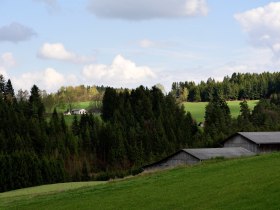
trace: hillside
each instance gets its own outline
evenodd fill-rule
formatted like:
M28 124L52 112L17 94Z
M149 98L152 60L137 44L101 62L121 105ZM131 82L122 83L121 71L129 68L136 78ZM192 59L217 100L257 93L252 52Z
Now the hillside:
M107 184L47 195L38 196L34 195L22 196L11 196L7 197L5 193L0 194L0 208L5 209L106 209L211 209L277 209L280 205L279 197L280 179L280 153L273 153L275 154L264 155L247 158L231 160L215 160L191 167L177 168L171 170L141 175L137 177L119 181L114 181Z
M189 111L192 115L193 118L198 122L204 122L205 108L208 103L209 102L186 102L182 104L184 105L186 111ZM230 109L232 118L236 118L240 113L240 102L242 101L227 101L227 103ZM258 101L259 100L249 100L251 101L247 101L248 105L251 110L257 105Z

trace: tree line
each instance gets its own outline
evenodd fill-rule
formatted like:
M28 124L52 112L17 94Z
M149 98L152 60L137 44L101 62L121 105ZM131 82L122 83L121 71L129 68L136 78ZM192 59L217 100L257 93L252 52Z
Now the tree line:
M210 77L206 82L202 81L197 84L191 81L181 82L173 82L172 87L171 93L181 102L186 101L194 102L205 101L209 101L213 98L214 90L218 90L218 94L226 100L243 100L245 99L250 100L266 98L269 98L271 94L280 92L280 73L278 72L271 73L265 72L260 74L252 73L234 73L230 76L224 77L223 81L216 81Z
M34 84L27 98L25 93L20 97L15 96L11 81L6 81L1 75L0 86L0 117L1 121L0 128L0 192L4 191L37 185L60 182L73 181L79 181L107 179L111 177L121 177L127 174L137 173L141 166L163 157L183 147L190 147L194 145L195 139L199 139L199 131L190 114L185 114L183 108L179 107L171 95L166 96L156 87L149 89L142 86L133 90L125 90L121 91L111 88L106 88L103 99L102 117L91 115L83 115L79 118L75 117L71 126L67 126L63 115L58 113L54 110L49 120L45 119L45 107L43 101L42 91Z
M72 86L62 87L55 93L47 94L45 90L41 91L42 101L44 103L46 110L47 113L52 113L53 109L57 107L65 109L65 111L74 108L72 104L76 102L93 101L100 101L101 103L106 88L103 86L88 86L81 85L77 86ZM98 106L94 106L95 104L91 105L93 109L100 109L99 104L98 102Z
M280 95L274 92L269 99L263 99L255 106L254 110L249 110L246 100L240 103L241 112L237 119L233 119L224 97L219 93L219 89L214 88L212 97L205 110L205 127L200 129L190 113L185 113L184 108L179 106L172 93L166 95L159 89L155 87L149 89L142 86L132 90L125 90L120 91L109 87L105 89L101 117L90 114L75 117L71 126L67 126L63 115L58 113L54 110L49 120L45 120L45 108L39 88L34 84L28 97L16 98L14 92L11 81L6 81L0 76L0 185L0 192L4 191L37 185L60 182L74 181L103 180L137 173L142 166L161 159L183 148L220 146L221 141L230 135L238 131L272 131L280 129Z

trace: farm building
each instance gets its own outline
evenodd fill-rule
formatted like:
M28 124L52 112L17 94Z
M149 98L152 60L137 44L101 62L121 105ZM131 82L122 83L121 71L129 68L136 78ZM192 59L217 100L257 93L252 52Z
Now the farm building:
M207 160L219 157L230 158L232 158L244 156L251 156L256 154L245 149L240 147L235 147L231 148L227 147L229 148L212 148L190 149L183 149L170 156L169 156L164 159L149 165L142 167L146 171L155 170L178 166L178 165L189 164L195 164L205 160Z
M280 132L239 132L231 136L223 142L225 148L230 147L242 147L252 152L257 153L263 153L267 152L280 151Z
M72 115L80 115L85 114L88 112L84 109L72 109L71 112Z

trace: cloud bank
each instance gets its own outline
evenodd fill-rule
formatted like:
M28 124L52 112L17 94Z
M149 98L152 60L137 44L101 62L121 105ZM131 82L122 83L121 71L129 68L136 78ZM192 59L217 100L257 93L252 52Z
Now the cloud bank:
M45 43L40 49L38 53L38 57L45 59L51 59L64 61L68 61L76 63L85 63L93 61L95 59L92 57L90 57L78 55L66 49L62 43Z
M93 65L88 65L84 67L82 73L86 80L91 82L92 84L116 86L119 87L127 87L136 86L144 83L146 84L152 81L156 78L156 74L147 66L138 66L133 62L124 58L123 56L117 55L114 59L111 65L105 65L101 64Z
M0 27L0 42L3 41L5 41L17 43L19 42L28 40L37 34L32 29L19 23L14 22L9 25L4 26Z
M91 0L88 7L89 11L99 17L106 18L112 18L132 20L143 20L159 18L171 18L182 17L205 16L208 12L208 8L206 0L117 0Z
M272 2L265 6L257 8L247 11L243 13L237 14L234 17L240 24L245 32L248 34L250 43L255 47L269 48L273 52L275 57L279 58L280 56L280 2Z
M66 85L70 85L75 84L77 80L76 76L72 75L68 75L66 76L58 72L56 69L52 68L46 68L46 69L42 71L32 72L27 72L17 77L12 78L12 81L15 87L15 89L19 89L30 90L31 87L35 84L41 89L50 92L54 92L58 90L61 86Z

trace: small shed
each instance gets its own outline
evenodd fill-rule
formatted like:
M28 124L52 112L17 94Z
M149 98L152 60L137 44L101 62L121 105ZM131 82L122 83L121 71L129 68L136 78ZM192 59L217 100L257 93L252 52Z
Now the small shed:
M234 147L232 148L212 148L190 149L183 149L159 161L143 167L144 171L148 171L174 167L179 165L190 164L190 165L198 163L202 161L211 159L219 157L230 158L232 158L244 156L250 156L254 155L254 153L240 147Z
M224 147L242 147L252 152L257 153L264 153L276 151L280 151L280 132L239 132L235 134L226 139L223 143Z
M85 114L88 112L84 109L72 109L71 112L72 115L80 115Z

